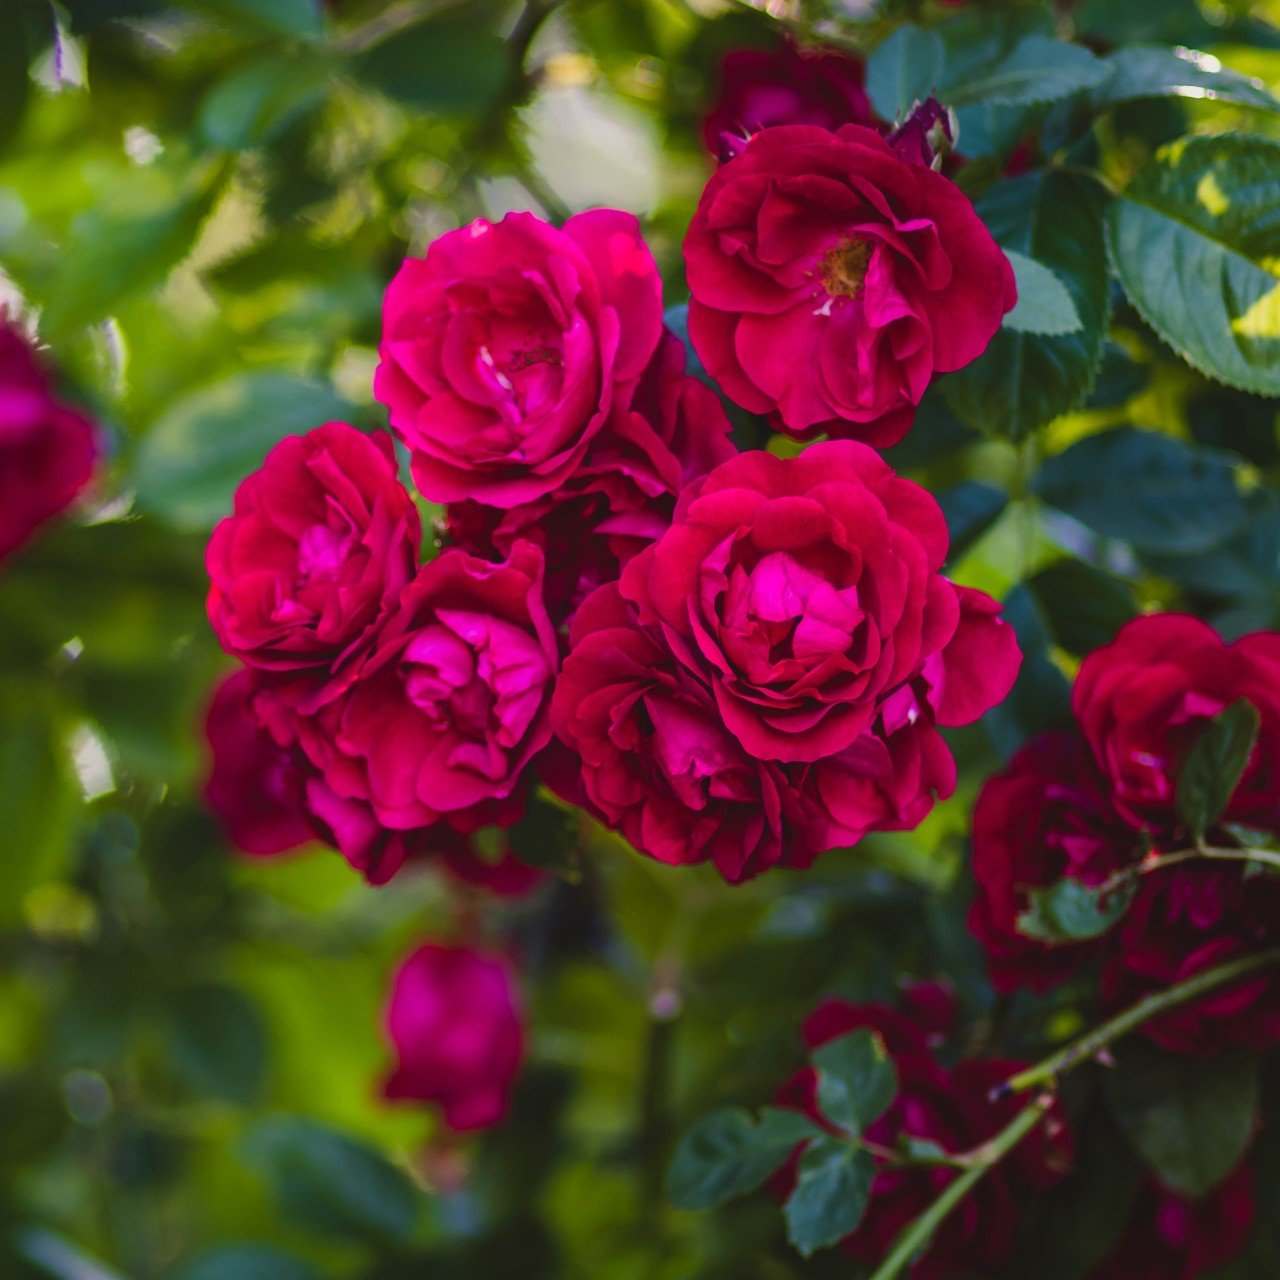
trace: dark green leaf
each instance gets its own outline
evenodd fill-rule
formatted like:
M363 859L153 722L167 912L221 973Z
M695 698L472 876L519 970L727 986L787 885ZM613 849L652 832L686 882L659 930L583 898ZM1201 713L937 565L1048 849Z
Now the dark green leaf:
M171 1061L193 1090L245 1105L255 1102L261 1093L267 1062L267 1031L258 1007L242 992L229 986L198 984L180 989L173 997L169 1015Z
M1102 535L1127 541L1140 548L1172 553L1202 552L1241 531L1249 516L1238 487L1236 466L1232 457L1155 432L1121 428L1089 436L1044 463L1034 485L1040 497Z
M295 1220L315 1230L357 1239L404 1240L413 1232L420 1197L409 1179L372 1147L309 1119L282 1117L261 1122L251 1132L245 1145L248 1158L269 1177L282 1208Z
M942 391L962 419L983 431L1018 441L1052 419L1075 408L1088 393L1100 361L1108 314L1108 284L1102 221L1105 195L1094 181L1078 175L1051 171L1022 176L997 184L974 206L996 239L1006 250L1028 256L1052 271L1070 299L1080 327L1054 335L1032 335L1005 328L997 332L985 353L970 366L941 380Z
M1265 395L1280 396L1280 220L1274 217L1274 192L1280 180L1280 141L1233 134L1184 138L1166 147L1140 171L1113 204L1106 223L1111 261L1131 301L1155 331L1191 365L1224 383Z
M1008 496L1003 490L979 481L967 481L936 495L950 531L949 561L953 563L957 560L992 527L1008 505Z
M893 121L903 119L916 101L930 96L938 84L944 64L944 47L938 32L911 25L906 25L897 29L874 50L868 59L866 75L867 91L876 110L885 120Z
M486 106L500 92L507 72L507 53L501 36L488 24L449 19L424 22L393 36L358 56L353 63L354 74L371 87L419 110L451 114L474 112Z
M1132 1041L1116 1052L1117 1068L1107 1074L1107 1094L1121 1128L1129 1142L1162 1182L1187 1196L1200 1197L1211 1191L1238 1165L1254 1133L1259 1099L1259 1060L1243 1053L1225 1052L1204 1059L1169 1055L1142 1041Z
M1020 41L1004 58L958 81L949 81L941 95L947 103L958 107L977 102L995 106L1009 106L1051 102L1094 87L1101 82L1106 73L1100 61L1084 47L1038 34L1031 34Z
M1052 945L1064 945L1097 938L1109 931L1127 912L1136 891L1136 876L1104 894L1101 890L1070 879L1064 879L1046 888L1029 890L1029 909L1018 917L1017 930L1025 936Z
M233 27L304 39L319 37L323 29L319 0L180 0L182 7Z
M865 1211L876 1170L874 1160L866 1151L834 1138L820 1137L810 1144L801 1156L795 1186L784 1207L788 1239L806 1258L819 1249L836 1244L857 1229Z
M1206 832L1222 816L1245 769L1257 738L1260 721L1258 710L1247 699L1239 699L1214 716L1195 740L1182 764L1177 781L1176 804L1178 815L1195 840L1200 841Z
M293 55L267 57L239 67L214 87L200 107L199 124L204 137L215 147L234 150L264 143L276 136L296 117L319 100L329 75L329 67L319 58Z
M1081 657L1110 642L1121 626L1138 614L1138 605L1129 583L1080 560L1064 559L1037 573L1027 584L1047 624L1054 643L1071 654Z
M319 1274L310 1264L268 1245L227 1245L206 1253L183 1267L174 1275L173 1280L318 1280Z
M1272 112L1280 112L1280 103L1258 79L1240 75L1224 68L1216 57L1191 49L1162 46L1131 46L1116 50L1102 60L1108 75L1092 93L1092 104L1099 109L1133 99L1160 97L1224 101Z
M819 1109L825 1118L838 1127L853 1135L859 1135L888 1108L897 1092L896 1072L881 1040L869 1030L856 1030L823 1045L812 1053L812 1061L817 1074L817 1096Z
M249 373L234 376L196 391L173 404L147 434L139 448L134 475L139 503L182 530L208 529L231 509L232 496L241 479L259 467L270 447L289 434L301 434L325 422L347 416L350 407L327 384L278 373Z
M778 1108L764 1108L756 1122L747 1111L739 1108L716 1111L695 1124L680 1142L667 1174L667 1194L672 1204L681 1209L710 1209L757 1189L786 1161L797 1145L815 1137L822 1132L802 1113Z
M1017 286L1018 300L1013 310L1004 317L1003 327L1014 332L1044 336L1061 336L1079 331L1084 327L1070 293L1051 269L1022 253L1008 248L1006 255L1014 271Z

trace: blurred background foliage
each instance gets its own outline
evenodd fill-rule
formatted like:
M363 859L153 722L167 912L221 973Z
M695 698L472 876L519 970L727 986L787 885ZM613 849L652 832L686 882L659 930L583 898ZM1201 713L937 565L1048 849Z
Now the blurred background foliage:
M335 417L380 426L371 391L382 289L403 255L471 217L530 207L553 217L605 202L640 214L675 305L684 295L679 241L709 170L699 131L722 52L830 21L869 45L902 16L932 21L943 6L909 0L751 5L715 0L181 0L0 0L0 301L35 320L73 398L105 425L109 456L88 505L47 532L0 573L0 1274L68 1280L311 1280L315 1277L783 1277L847 1273L839 1256L801 1264L783 1245L778 1214L755 1204L702 1220L664 1208L660 1182L673 1135L715 1104L763 1100L799 1060L794 1027L821 993L890 996L903 977L951 976L976 1027L993 1012L979 957L964 930L964 841L974 789L1034 729L1063 721L1074 664L1144 606L1192 607L1231 635L1280 623L1280 463L1275 402L1230 392L1181 363L1116 291L1088 402L1027 442L975 430L963 385L928 396L915 429L891 459L940 494L954 533L953 576L1004 598L1029 657L1015 695L982 726L954 734L962 786L923 826L730 891L696 867L672 873L590 830L580 833L575 868L518 904L486 905L419 873L372 891L331 852L259 863L234 855L201 804L202 709L223 663L204 620L203 541L238 483L277 439ZM379 1100L386 1056L378 1021L390 965L416 941L475 926L518 941L534 1044L511 1121L479 1142L451 1142L424 1112ZM974 0L972 20L1057 21L1101 51L1122 39L1190 44L1280 91L1280 3L1090 0L1057 12ZM1237 128L1280 139L1280 118L1228 104L1171 99L1118 106L1095 124L1086 145L1119 182L1170 138ZM1021 997L1001 1013L1010 1047L1068 1036L1081 1025L1069 989L1049 1003ZM1088 1188L1074 1189L1055 1220L1059 1239L1102 1229ZM959 178L979 198L1001 173L1001 141L990 141ZM1120 1181L1134 1159L1118 1148L1108 1162Z

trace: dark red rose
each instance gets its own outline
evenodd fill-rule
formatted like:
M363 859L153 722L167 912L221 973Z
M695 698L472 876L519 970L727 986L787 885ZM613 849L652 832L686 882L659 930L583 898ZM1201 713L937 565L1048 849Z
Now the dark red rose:
M278 746L252 709L254 682L251 672L242 669L225 678L215 690L207 712L205 726L211 753L210 770L203 789L206 801L237 849L254 856L272 856L300 846L314 837L306 812L303 773L292 753Z
M1130 621L1111 644L1090 654L1082 664L1073 689L1073 710L1107 781L1115 807L1132 824L1165 839L1182 836L1175 808L1176 779L1187 751L1214 715L1241 698L1250 701L1261 715L1260 731L1253 753L1226 810L1227 819L1271 830L1280 830L1280 633L1258 633L1226 645L1208 624L1184 614L1151 614Z
M563 619L596 587L617 579L624 564L668 527L679 491L735 452L728 438L730 425L717 395L701 381L685 373L686 354L679 338L667 331L639 382L616 402L604 429L592 440L579 467L558 489L530 502L504 510L472 501L453 504L448 512L450 538L458 545L483 556L506 555L517 540L530 540L543 548L547 563L546 601L553 618Z
M482 219L436 239L423 259L407 259L386 291L376 395L389 409L392 427L412 450L414 478L427 498L446 503L472 499L503 508L530 502L559 488L579 468L591 440L602 431L617 398L649 363L661 335L661 281L634 216L614 210L594 210L571 217L560 230L527 213L512 213L496 224Z
M816 444L790 460L759 451L735 456L682 494L670 530L627 565L621 583L622 595L637 604L641 622L659 627L679 662L711 689L726 727L748 753L761 760L810 762L828 759L853 746L882 721L886 735L923 717L951 725L971 721L1000 700L1012 685L1021 659L1012 630L998 618L999 607L979 592L958 590L939 574L949 539L938 505L921 487L899 477L868 447L843 441Z
M38 527L67 508L89 483L99 452L94 426L86 417L56 399L31 347L19 329L0 314L0 562L25 543Z
M372 648L347 686L313 714L299 713L286 688L267 691L263 710L278 741L294 740L314 768L317 780L308 784L309 802L346 856L373 880L387 879L434 823L444 821L461 832L518 819L527 787L526 765L550 738L549 705L558 659L557 641L541 598L542 556L536 547L520 542L504 564L492 565L455 549L422 566L381 625Z
M1018 919L1031 906L1027 890L1047 887L1067 877L1095 887L1143 855L1136 834L1114 813L1084 740L1072 732L1041 735L1017 753L1007 768L987 781L974 809L972 846L976 896L969 917L969 928L986 951L992 984L1005 994L1027 984L1042 993L1068 977L1103 946L1103 940L1052 946L1027 937L1018 931Z
M788 42L771 49L736 49L726 54L721 62L719 95L702 128L708 151L723 161L740 152L748 138L766 127L788 124L810 125L833 130L844 124L875 125L875 117L864 87L864 69L860 59L834 50L803 51Z
M810 1050L857 1029L868 1029L880 1037L894 1065L899 1084L898 1094L887 1112L865 1130L866 1140L892 1150L904 1137L931 1142L950 1154L970 1152L1003 1128L1027 1102L1017 1097L994 1104L987 1098L992 1087L1016 1072L1021 1064L991 1060L968 1062L947 1071L934 1058L923 1030L910 1019L887 1006L827 1000L804 1023L804 1042ZM909 1270L913 1280L948 1280L957 1275L988 1275L1008 1260L1013 1246L1019 1195L1047 1190L1070 1168L1074 1143L1056 1106L1041 1128L1026 1139L973 1190L938 1230L929 1246ZM849 1255L871 1266L882 1261L903 1229L916 1220L958 1174L952 1169L895 1166L881 1159L871 1189L871 1199L861 1224L841 1245ZM823 1124L816 1103L816 1078L809 1068L795 1075L777 1096L778 1104L803 1111ZM774 1182L777 1195L789 1194L794 1177L794 1164Z
M1090 1280L1198 1280L1233 1260L1245 1248L1255 1215L1253 1173L1243 1162L1226 1180L1201 1200L1191 1200L1149 1178L1140 1190L1124 1237L1106 1262L1091 1274Z
M739 155L712 174L685 239L685 259L690 290L689 331L701 362L727 395L751 412L769 415L777 429L802 439L824 432L886 447L904 436L933 375L962 368L981 355L1017 298L1013 270L962 192L944 177L899 155L873 130L848 124L835 133L807 126L779 126L755 134Z
M396 1064L384 1087L388 1099L409 1099L438 1104L445 1123L456 1132L492 1127L504 1118L524 1053L524 1031L514 976L503 957L462 946L426 944L407 958L395 975L385 1018L386 1031L396 1053Z
M1280 941L1280 881L1266 875L1247 879L1238 864L1199 862L1156 870L1142 877L1137 897L1118 929L1100 987L1105 1007L1113 1011L1209 969ZM1144 1034L1171 1052L1203 1056L1234 1046L1265 1053L1280 1042L1280 976L1271 968L1220 988L1193 1004L1180 1006L1142 1025Z
M422 528L414 503L397 478L393 445L387 434L369 436L336 421L280 442L269 452L260 470L245 478L236 493L234 514L216 526L205 554L211 585L206 609L222 648L253 666L276 671L329 673L368 648L374 630L416 569Z

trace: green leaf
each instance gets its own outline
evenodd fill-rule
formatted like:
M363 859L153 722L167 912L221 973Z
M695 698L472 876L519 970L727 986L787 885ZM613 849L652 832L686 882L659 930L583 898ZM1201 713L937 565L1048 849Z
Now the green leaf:
M1006 255L1013 269L1017 286L1018 300L1013 310L1004 317L1003 327L1017 332L1048 336L1059 336L1080 331L1084 326L1070 294L1053 270L1015 250L1006 250Z
M324 30L318 0L178 0L182 7L230 26L308 40L319 37Z
M1028 892L1029 909L1018 916L1017 930L1025 936L1050 945L1065 945L1097 938L1110 931L1128 910L1136 891L1136 877L1114 888L1104 896L1100 888L1087 886L1079 881L1064 879L1046 888L1033 889Z
M404 1240L413 1232L420 1196L409 1179L374 1148L317 1122L302 1118L280 1117L262 1121L250 1132L245 1147L247 1156L270 1179L282 1208L297 1221L315 1230L356 1239L390 1241Z
M895 121L904 118L915 102L932 94L942 74L945 53L942 40L936 31L906 24L895 31L876 47L867 60L866 77L867 92L878 114L886 120Z
M669 1200L676 1208L696 1210L713 1208L759 1188L789 1157L797 1145L822 1133L816 1125L800 1112L766 1106L756 1121L741 1107L714 1112L694 1125L681 1140L667 1173L666 1187Z
M319 1273L308 1263L273 1247L247 1244L223 1246L201 1255L174 1274L173 1280L319 1280Z
M422 22L356 56L351 67L360 80L391 98L423 111L454 115L478 111L490 103L501 90L507 73L507 51L501 36L487 23L468 22L452 19Z
M801 1156L795 1186L784 1207L789 1242L806 1258L820 1248L836 1244L856 1229L865 1213L876 1168L874 1160L866 1151L834 1138L823 1136L811 1143Z
M1144 550L1187 554L1206 550L1241 531L1250 515L1238 488L1236 463L1232 457L1158 433L1125 427L1089 436L1044 463L1035 481L1035 491L1044 500L1103 536L1122 539Z
M1131 46L1116 50L1102 60L1108 74L1093 92L1091 99L1094 108L1102 109L1124 101L1156 97L1167 97L1228 102L1271 112L1280 112L1280 102L1259 79L1243 76L1223 67L1216 57L1192 49L1161 46Z
M967 481L935 495L946 520L950 535L949 562L953 563L961 558L995 523L1008 506L1008 495L1002 490L980 481Z
M228 986L202 983L184 987L173 995L169 1015L169 1040L171 1061L184 1080L197 1091L247 1106L261 1095L267 1064L267 1030L260 1010L243 992Z
M1102 219L1106 195L1093 180L1079 175L1053 171L1026 175L997 184L974 206L1005 253L1024 255L1050 270L1069 298L1079 325L1063 333L1034 335L1006 326L995 334L986 352L971 365L942 379L940 386L956 413L972 426L995 435L1018 441L1055 418L1076 408L1088 394L1100 362L1109 313L1108 280Z
M1200 1197L1211 1191L1239 1164L1253 1135L1259 1102L1259 1060L1243 1053L1229 1052L1206 1058L1175 1057L1139 1040L1130 1042L1116 1053L1117 1067L1106 1075L1107 1094L1121 1129L1137 1153L1165 1184L1187 1196Z
M1110 642L1121 627L1138 613L1138 605L1129 583L1080 560L1063 559L1038 573L1027 583L1047 623L1054 643L1071 654L1081 657Z
M235 150L267 142L279 134L298 116L320 99L330 73L328 65L320 58L295 55L287 57L274 55L240 66L211 90L199 110L199 124L202 134L213 146L228 150Z
M1280 396L1280 220L1274 216L1276 187L1280 180L1280 141L1234 134L1184 138L1162 149L1137 175L1113 204L1106 223L1111 261L1130 300L1154 330L1192 366L1227 384L1263 395Z
M869 1030L859 1029L826 1043L812 1053L812 1062L817 1074L817 1102L822 1115L833 1124L852 1135L859 1135L889 1107L897 1092L896 1072L881 1040Z
M940 95L947 104L959 107L972 103L1007 106L1048 103L1094 87L1102 81L1106 72L1100 60L1084 47L1038 34L1031 34L1022 39L1008 54L993 64L971 73L963 81L946 85Z
M289 434L301 434L328 421L345 417L351 407L327 384L283 374L257 372L237 375L194 392L172 405L147 433L137 453L134 476L139 504L183 530L206 530L230 510L234 490L244 477L259 467L270 447Z
M1246 699L1240 699L1213 716L1194 742L1182 764L1177 780L1176 805L1179 817L1197 842L1201 840L1207 830L1215 824L1225 811L1246 767L1257 738L1260 722L1259 711Z

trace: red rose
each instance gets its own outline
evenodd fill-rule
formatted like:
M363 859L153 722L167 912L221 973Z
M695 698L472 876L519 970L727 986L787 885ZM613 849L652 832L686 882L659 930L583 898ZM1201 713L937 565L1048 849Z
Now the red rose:
M252 709L253 675L242 669L225 678L215 690L206 715L206 732L211 751L211 763L204 789L205 800L238 850L256 856L271 856L297 847L314 838L305 808L304 777L291 752L278 746Z
M432 825L443 820L460 830L517 819L523 804L526 765L550 738L549 704L558 658L556 639L541 598L542 556L536 548L521 542L501 566L482 562L459 550L449 550L420 568L380 627L372 648L347 686L314 714L299 714L286 691L267 691L265 710L278 741L294 737L318 776L308 787L309 802L348 858L375 881L388 878Z
M397 479L392 441L383 433L371 437L336 421L279 443L269 452L260 470L247 477L237 489L234 514L218 523L208 544L206 559L211 585L207 607L210 621L224 649L254 666L279 671L317 671L325 674L367 648L374 629L416 569L422 526L412 500Z
M620 387L635 380L649 362L661 333L661 281L634 216L613 210L596 210L571 217L560 231L528 213L512 213L497 224L482 219L436 239L423 259L407 259L386 291L376 395L389 409L392 427L413 451L414 478L427 498L445 503L474 499L502 508L529 502L558 488L579 467L591 439L603 429Z
M1090 1280L1198 1280L1233 1260L1245 1248L1255 1215L1253 1173L1244 1162L1207 1196L1195 1201L1166 1188L1149 1178L1139 1191L1126 1232L1111 1256L1091 1275Z
M56 400L32 349L20 331L0 314L0 561L28 541L36 528L68 507L90 481L98 453L95 429L87 418Z
M1019 1070L1019 1064L1002 1061L971 1061L947 1071L934 1059L924 1032L908 1018L886 1006L832 999L819 1006L804 1024L804 1042L810 1050L857 1029L868 1029L880 1037L894 1066L900 1088L892 1104L864 1133L868 1141L892 1150L905 1138L932 1142L951 1155L969 1152L1000 1131L1026 1103L1019 1097L992 1104L987 1097L992 1087ZM910 1269L913 1280L948 1280L958 1274L987 1275L1007 1261L1014 1245L1018 1195L1046 1190L1070 1167L1074 1145L1057 1106L1038 1131L1027 1138L967 1196L961 1209L948 1217ZM879 1159L866 1213L856 1231L841 1242L846 1253L870 1266L882 1261L903 1229L916 1220L958 1174L945 1167L901 1167ZM802 1111L823 1124L816 1102L816 1077L810 1068L795 1075L777 1096L778 1104ZM794 1178L794 1164L774 1181L776 1194L788 1195Z
M875 117L864 87L864 70L860 59L837 51L806 52L787 42L773 49L735 49L726 54L721 62L719 99L704 121L703 130L707 150L724 161L737 154L750 136L769 126L789 124L811 125L833 130L844 124L875 125Z
M1211 627L1194 617L1176 614L1152 614L1130 621L1111 644L1090 654L1082 664L1073 689L1073 708L1099 767L1107 779L1115 808L1132 824L1165 839L1181 834L1175 808L1176 782L1183 758L1211 717L1239 699L1248 699L1261 715L1259 735L1250 760L1225 812L1229 820L1280 831L1280 633L1259 633L1226 645Z
M597 586L617 579L623 565L667 528L681 488L733 454L727 418L716 394L700 380L686 374L684 343L667 331L639 382L615 403L606 427L591 442L579 467L557 490L505 511L470 501L454 504L448 511L450 537L459 545L480 555L506 555L518 539L533 541L543 548L547 562L546 600L553 617L563 619Z
M385 1018L386 1031L396 1053L396 1066L384 1085L390 1099L410 1099L439 1104L445 1123L456 1132L490 1127L503 1120L524 1052L524 1032L514 976L503 958L464 947L426 944L409 956L395 974Z
M725 393L750 412L769 414L778 429L802 439L824 432L886 447L903 437L934 374L963 368L983 352L1017 298L1013 270L962 192L946 178L901 157L874 131L850 124L833 133L809 126L781 126L756 133L740 155L712 174L685 240L685 259L690 290L689 329L698 356Z
M1033 740L1016 755L1006 769L986 782L974 809L972 846L977 895L969 915L969 928L986 951L992 984L1004 994L1028 984L1041 993L1064 980L1099 949L1100 941L1052 946L1024 936L1018 929L1018 919L1029 907L1028 889L1047 887L1067 877L1094 887L1142 855L1135 834L1114 814L1085 744L1076 734L1050 733Z
M1011 628L997 618L998 607L980 592L960 591L938 574L948 547L947 527L935 501L919 486L900 478L868 448L851 442L827 442L786 461L761 451L734 456L681 495L671 528L625 567L621 594L637 604L642 623L659 626L670 649L712 691L724 725L750 755L762 760L810 762L834 757L882 722L886 733L924 717L948 724L968 723L1001 699L1013 684L1021 657Z
M1164 990L1210 968L1250 954L1280 939L1280 882L1265 876L1246 880L1239 864L1194 862L1144 875L1137 897L1117 931L1109 960L1103 972L1100 992L1109 1011L1126 1008L1148 994ZM1265 969L1142 1024L1143 1033L1170 1052L1205 1056L1235 1045L1261 1054L1280 1044L1280 978L1273 969Z

